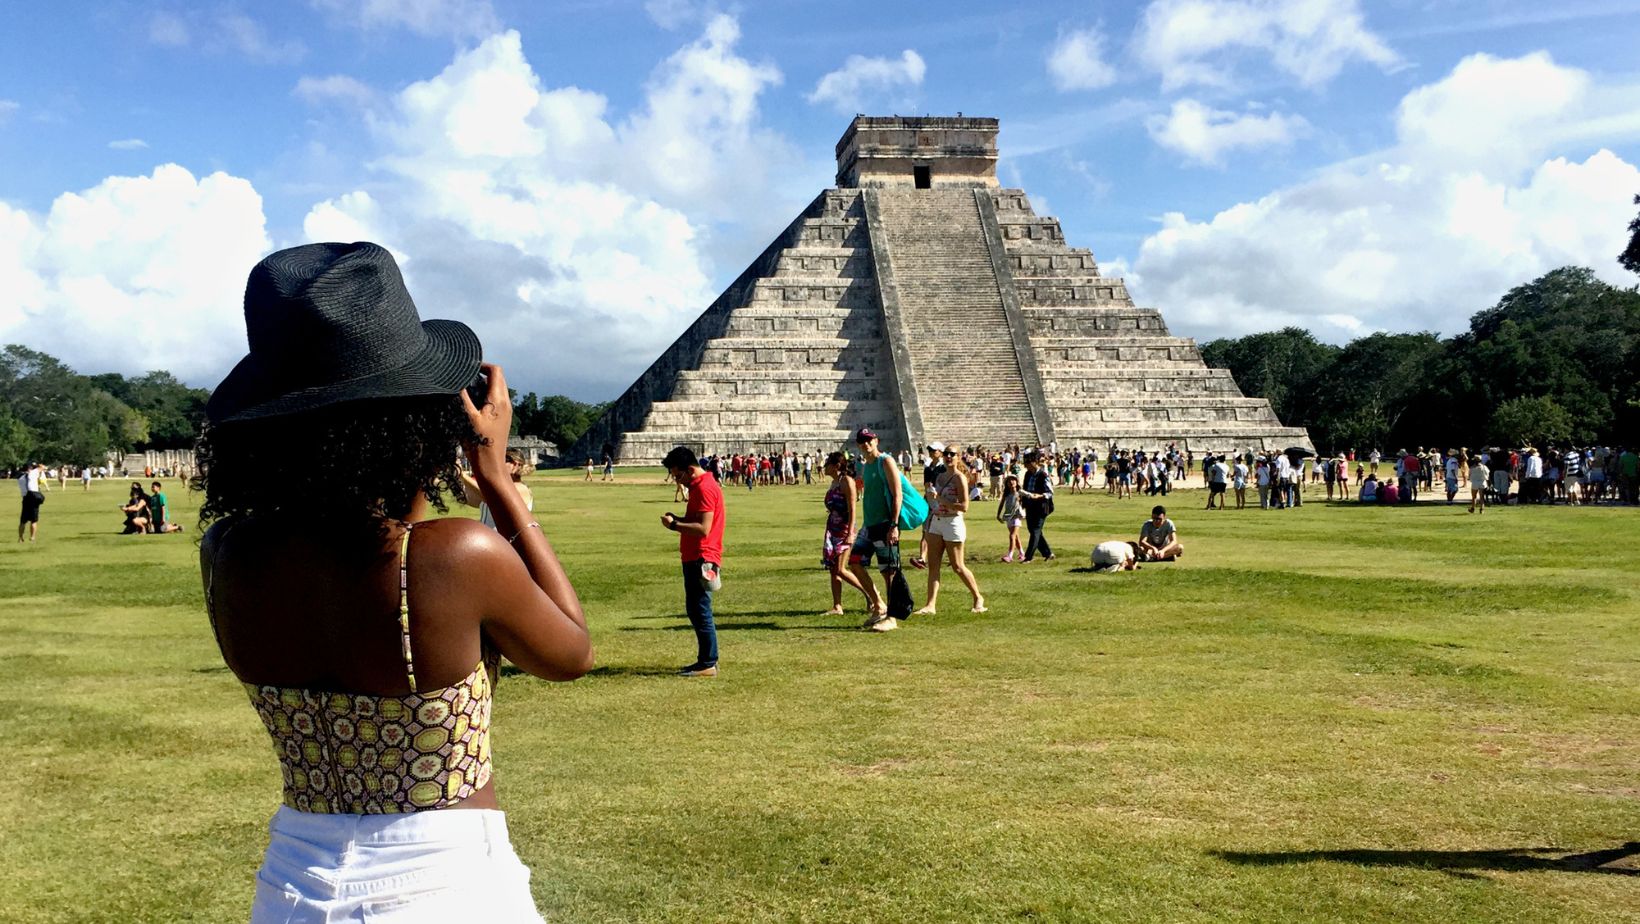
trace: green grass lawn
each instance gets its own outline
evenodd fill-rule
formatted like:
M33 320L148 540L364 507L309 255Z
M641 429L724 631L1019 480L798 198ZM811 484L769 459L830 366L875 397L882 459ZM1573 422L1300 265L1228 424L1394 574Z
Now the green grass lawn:
M1093 542L1135 533L1151 501L1062 496L1049 528L1060 562L1003 566L1003 529L983 515L971 519L971 552L992 613L970 616L960 583L948 581L942 613L881 636L853 630L863 616L857 596L846 618L818 616L830 603L818 556L822 488L730 489L728 559L718 605L724 673L712 681L667 676L692 658L673 535L657 525L673 494L655 472L626 472L620 485L582 484L580 471L534 477L538 513L581 593L598 650L598 669L573 684L549 684L510 670L498 686L495 740L499 796L548 918L573 921L1640 921L1640 857L1617 850L1640 833L1640 510L1496 509L1479 518L1440 504L1389 510L1313 502L1297 510L1202 512L1200 491L1171 498L1188 553L1184 561L1111 576L1085 571ZM142 537L117 536L124 480L48 494L38 545L0 544L0 711L8 797L0 802L0 921L243 921L280 786L267 738L212 642L200 601L191 497L177 486L168 491L188 533ZM0 504L8 528L19 502L13 491Z

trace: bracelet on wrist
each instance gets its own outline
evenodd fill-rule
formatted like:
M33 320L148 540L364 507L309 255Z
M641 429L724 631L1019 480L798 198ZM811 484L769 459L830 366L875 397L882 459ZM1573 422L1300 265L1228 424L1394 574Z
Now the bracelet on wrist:
M507 540L510 544L515 541L528 529L532 528L537 529L541 529L539 522L533 521L520 528L516 533Z

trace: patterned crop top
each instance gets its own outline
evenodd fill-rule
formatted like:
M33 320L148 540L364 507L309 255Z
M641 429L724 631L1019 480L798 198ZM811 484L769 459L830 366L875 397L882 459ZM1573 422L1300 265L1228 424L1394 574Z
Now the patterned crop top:
M417 689L409 635L408 572L409 526L400 543L399 594L399 632L411 693L399 696L366 695L244 684L252 704L272 738L284 781L284 804L296 810L317 813L396 814L449 807L483 788L491 778L490 726L493 688L500 655L486 646L483 658L469 675L452 686L424 692ZM206 587L207 608L210 613L210 587Z

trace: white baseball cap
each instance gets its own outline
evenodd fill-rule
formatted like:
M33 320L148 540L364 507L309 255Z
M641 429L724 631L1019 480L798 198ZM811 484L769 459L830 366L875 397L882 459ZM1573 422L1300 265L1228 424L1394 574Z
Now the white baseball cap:
M926 448L932 452L937 453L943 453L945 446L942 442L934 441L927 444Z

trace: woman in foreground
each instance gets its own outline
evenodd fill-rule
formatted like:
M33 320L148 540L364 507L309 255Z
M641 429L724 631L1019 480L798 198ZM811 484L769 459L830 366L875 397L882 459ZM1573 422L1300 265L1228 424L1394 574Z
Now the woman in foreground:
M270 734L283 781L283 802L270 823L270 843L256 882L252 922L455 920L538 921L524 868L512 850L497 800L490 747L491 705L500 655L542 679L571 680L591 668L592 652L577 596L507 473L505 454L511 409L500 367L480 364L477 338L458 322L420 320L390 255L377 245L312 244L275 253L252 269L244 302L251 352L211 394L195 485L204 492L201 564L207 610L221 651ZM461 491L454 462L463 444L496 529L463 518L427 519L446 491ZM477 403L462 388L477 379L484 389ZM321 447L317 463L305 447Z

